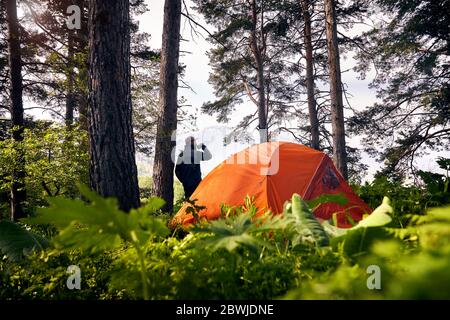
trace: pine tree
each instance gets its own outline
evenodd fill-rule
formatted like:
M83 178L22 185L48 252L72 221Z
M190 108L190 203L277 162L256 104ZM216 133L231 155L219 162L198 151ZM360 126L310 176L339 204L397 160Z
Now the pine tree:
M210 54L210 60L213 71L209 80L215 89L218 100L204 104L202 110L209 114L216 114L219 122L227 122L230 114L236 106L248 101L256 106L256 112L244 118L237 127L241 130L247 129L256 122L260 133L260 142L267 141L270 137L269 128L279 126L285 120L286 116L295 112L295 102L302 90L302 86L296 85L292 79L292 74L299 74L299 64L292 58L294 54L291 36L295 31L290 29L292 18L292 9L290 3L275 1L239 1L233 0L217 1L196 0L196 10L204 15L206 21L216 27L217 31L212 34L209 40L215 45ZM298 20L298 10L294 16Z
M308 110L310 125L311 147L320 151L319 122L317 112L315 93L314 64L314 57L312 39L312 34L311 9L312 5L310 0L299 0L301 8L301 11L304 23L304 37L305 49L306 71L306 82L308 106Z
M10 102L9 106L13 131L12 136L16 144L17 157L15 162L17 162L12 175L11 198L11 220L16 220L26 216L23 207L23 203L26 199L25 184L25 160L24 151L21 145L23 140L24 124L23 94L22 64L20 27L17 15L17 4L16 0L6 0L6 17L8 29L8 54L10 91L9 89Z
M175 141L172 140L172 135L177 126L177 113L178 103L177 99L178 81L178 71L180 36L181 12L181 0L166 0L164 7L164 21L162 39L161 61L160 74L159 116L156 135L155 154L153 170L153 193L165 200L166 203L163 209L168 212L172 212L174 192L173 189L174 177L173 177L174 163L172 157L172 151L175 147Z
M136 168L134 139L132 127L132 113L130 83L130 9L128 0L118 0L114 2L108 2L100 0L90 0L89 21L90 28L89 33L89 90L90 94L89 105L90 167L90 179L91 187L103 196L117 198L121 209L126 211L139 206L139 193Z
M2 116L9 110L8 99L8 87L9 83L8 76L8 42L6 16L6 0L0 0L0 116Z
M330 84L331 106L331 118L333 138L333 158L337 168L345 179L348 179L347 159L347 155L345 139L344 108L343 104L341 75L339 49L337 35L336 9L334 0L325 0L325 8L326 28L328 55L329 76Z
M450 148L450 130L449 126L450 116L450 35L449 31L450 19L449 13L450 1L440 1L424 0L418 1L396 0L379 0L374 3L383 16L373 30L368 31L360 40L366 47L358 53L359 61L358 69L364 76L373 65L377 71L376 78L371 84L377 91L377 95L382 100L351 118L350 125L353 133L365 135L363 142L369 152L380 157L386 165L381 173L400 178L416 170L415 159L424 153L433 150L445 150Z

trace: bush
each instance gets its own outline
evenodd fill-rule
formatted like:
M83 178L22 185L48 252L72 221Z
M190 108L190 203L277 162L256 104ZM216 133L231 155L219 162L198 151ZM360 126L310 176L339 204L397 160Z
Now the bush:
M71 198L79 196L76 182L87 183L88 179L87 133L76 128L70 128L60 125L52 125L36 123L33 128L25 130L23 143L19 146L10 138L0 142L0 192L3 198L4 213L7 211L7 196L11 187L11 180L17 155L16 148L23 148L25 154L26 168L25 166L26 176L25 183L27 195L27 201L24 208L29 212L38 207L47 205L45 198L49 196L56 196L61 195Z
M369 206L373 208L377 206L386 195L391 199L391 204L394 210L394 220L398 226L406 226L408 223L408 215L413 214L422 214L429 208L442 206L450 203L450 190L448 187L450 180L448 173L450 163L450 159L439 158L437 162L442 170L447 170L446 175L423 171L418 172L418 179L421 183L407 185L399 181L395 181L383 176L377 176L371 183L367 182L363 185L353 185L352 187L357 193Z
M289 299L450 299L450 207L432 209L424 216L414 216L408 228L393 230L389 230L391 235L390 239L376 241L366 253L359 256L354 264L342 264L335 272L327 274L316 274L312 280L302 284L300 288L292 291L285 297ZM367 285L367 267L374 265L379 267L381 278L381 287L377 290L370 290Z
M50 206L39 210L39 215L24 222L33 225L33 232L43 232L51 238L50 247L25 256L20 262L12 262L0 240L0 248L5 256L0 263L0 298L5 299L271 299L283 297L289 299L395 299L450 298L450 207L430 209L417 215L401 213L408 225L399 226L392 203L401 203L384 198L382 204L370 215L350 229L340 229L327 222L318 223L308 206L295 194L282 215L273 216L268 213L260 217L255 216L257 210L247 197L244 206L231 208L224 206L223 219L208 222L203 221L188 229L184 238L175 237L167 228L166 216L157 214L162 203L160 199L150 198L146 206L126 214L117 209L116 201L99 197L85 188L80 189L89 203L60 197L49 200ZM81 290L68 290L66 286L68 265L79 265L82 273ZM367 285L368 277L367 266L379 266L381 273L381 289L370 290ZM46 227L36 227L51 222L57 229L56 233L46 231ZM28 253L28 248L17 248ZM25 247L34 245L21 242Z

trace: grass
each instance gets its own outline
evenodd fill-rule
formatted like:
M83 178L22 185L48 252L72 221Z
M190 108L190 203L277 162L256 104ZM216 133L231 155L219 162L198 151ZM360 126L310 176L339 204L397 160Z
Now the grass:
M141 193L141 200L145 203L151 195L151 191L153 182L152 181L152 177L148 176L139 176L138 178L138 182ZM178 202L179 200L183 199L184 195L184 191L183 187L181 183L178 179L175 178L174 183L174 203Z

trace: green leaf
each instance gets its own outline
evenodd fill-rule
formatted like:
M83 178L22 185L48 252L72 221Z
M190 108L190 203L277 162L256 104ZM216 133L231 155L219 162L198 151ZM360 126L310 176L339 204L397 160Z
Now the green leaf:
M149 206L133 210L128 214L119 210L116 199L104 199L84 186L79 186L80 192L91 202L87 204L80 200L69 199L58 197L49 199L50 207L38 209L38 217L27 219L28 223L40 224L53 224L60 230L59 235L54 238L55 245L62 248L89 250L93 252L116 248L124 241L129 241L138 247L143 246L152 236L165 236L169 232L163 221L151 216L163 203L162 199L153 198L149 200Z
M128 216L127 227L129 231L132 242L137 240L141 243L145 243L151 236L165 236L169 234L169 231L166 225L162 220L152 216L160 207L154 206L154 204L149 204L151 205L140 208L131 210ZM165 203L162 201L157 201L160 203ZM154 199L162 200L158 198L154 198ZM153 198L149 200L152 202Z
M336 227L337 226L331 224L327 221L323 221L325 222L322 222L322 226L329 237L338 237L343 235L346 234L349 229L342 228Z
M151 197L146 204L142 209L147 211L148 212L153 213L159 210L165 203L166 202L162 199L157 197Z
M385 226L389 224L392 220L391 216L389 214L393 214L393 210L391 206L389 198L384 197L381 205L376 208L373 212L364 219L360 221L357 225L350 229L356 229L364 227L376 227Z
M10 221L4 220L0 222L0 252L7 256L10 260L17 261L21 259L31 251L36 249L41 250L48 246L48 240L41 236L25 229L19 225Z
M328 227L327 227L331 234L335 233L336 236L332 239L331 243L334 248L340 246L342 251L348 256L353 256L365 253L367 252L373 243L380 240L392 238L392 233L386 228L392 220L389 214L393 212L389 199L384 197L382 204L375 209L369 216L362 220L355 226L349 229L342 231L335 227L334 230Z
M341 205L345 205L348 203L348 199L345 197L343 193L338 193L340 194L323 194L311 200L305 201L311 209L312 211L320 205L326 203L335 203Z
M239 215L212 221L208 224L194 227L192 231L196 233L207 234L207 237L203 238L195 244L196 247L203 248L209 248L213 251L224 249L231 252L235 251L238 247L244 247L254 253L255 253L263 246L267 245L266 242L252 234L253 231L258 228L250 219L246 212Z
M308 205L302 199L297 193L292 196L292 204L287 203L285 206L284 214L288 220L292 223L294 233L292 241L293 241L293 246L305 241L312 242L320 246L327 246L329 243L329 239L327 234L317 219L316 219Z
M381 227L367 227L369 228L349 229L346 234L340 237L332 238L331 243L333 248L341 247L341 249L348 257L356 256L367 253L373 244L379 241L393 239L392 234L388 229Z
M429 218L431 220L436 222L437 221L445 222L446 223L450 223L450 206L446 206L448 207L433 208L429 210L428 209L427 215Z

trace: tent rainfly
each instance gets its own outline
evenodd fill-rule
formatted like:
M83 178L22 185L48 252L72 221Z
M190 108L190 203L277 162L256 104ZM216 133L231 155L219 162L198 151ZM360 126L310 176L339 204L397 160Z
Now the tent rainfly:
M324 194L343 194L348 200L347 204L326 203L322 204L313 211L318 219L329 220L336 212L338 227L351 227L351 220L356 222L362 219L363 215L369 213L373 210L358 197L345 181L334 165L331 159L324 153L299 144L284 142L270 142L255 145L233 155L213 169L202 181L190 198L196 200L196 205L206 207L199 212L199 216L211 220L221 218L221 205L242 206L247 195L254 197L254 203L258 209L258 215L270 210L275 214L281 213L285 202L291 199L293 193L298 193L305 200L313 199ZM196 221L187 209L190 205L186 202L172 220L171 225L181 225L185 227Z

